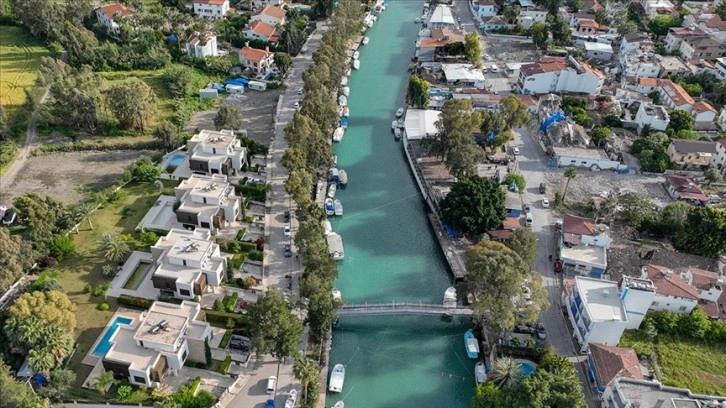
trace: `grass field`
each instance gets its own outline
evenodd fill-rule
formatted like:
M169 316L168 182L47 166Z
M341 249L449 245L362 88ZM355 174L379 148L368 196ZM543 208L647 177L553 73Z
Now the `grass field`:
M146 71L142 70L107 72L100 72L99 76L105 80L105 86L109 87L134 77L139 78L152 88L158 98L155 114L149 129L166 119L170 119L174 113L174 105L175 101L169 93L167 88L164 84L162 76L164 69Z
M31 91L34 87L40 63L41 57L50 55L49 50L26 30L21 27L0 25L0 102L5 108L9 117L25 102L25 89Z

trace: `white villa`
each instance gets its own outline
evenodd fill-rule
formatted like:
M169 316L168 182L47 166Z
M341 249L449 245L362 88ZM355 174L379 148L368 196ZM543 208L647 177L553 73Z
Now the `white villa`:
M110 3L102 6L96 9L95 13L99 24L105 27L108 33L117 34L119 33L119 24L113 19L121 17L125 17L133 15L133 11L130 9L119 3Z
M229 13L230 9L229 0L192 0L192 9L195 15L204 18L218 20L222 19Z
M202 33L196 32L185 41L185 47L187 55L198 58L203 58L211 56L218 56L217 42L217 38L215 34L210 32Z
M175 200L180 203L176 211L177 220L186 228L195 228L199 227L209 229L214 235L217 229L225 228L241 217L242 198L234 194L234 186L227 182L227 178L224 174L200 175L195 174L188 179L182 181L179 186L175 188Z
M189 167L192 173L196 174L207 175L215 174L234 175L240 172L242 168L246 163L247 149L241 145L240 141L235 135L234 131L230 130L212 131L214 130L201 130L198 134L194 135L187 143L187 147L189 158Z

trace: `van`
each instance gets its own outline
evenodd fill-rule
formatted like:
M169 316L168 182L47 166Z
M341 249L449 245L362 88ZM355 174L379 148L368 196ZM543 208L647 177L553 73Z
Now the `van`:
M529 227L530 226L531 226L533 222L531 217L532 216L528 215L525 222L525 225Z
M276 388L276 384L277 380L276 376L270 376L268 379L266 389L266 393L269 394L274 394Z
M544 183L540 183L539 188L539 193L541 194L545 194L546 192L546 184Z

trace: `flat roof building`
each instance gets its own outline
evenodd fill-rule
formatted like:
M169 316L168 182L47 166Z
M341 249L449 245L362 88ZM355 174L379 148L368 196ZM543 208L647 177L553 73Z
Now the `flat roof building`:
M227 176L222 174L200 175L195 174L188 179L182 181L179 186L175 188L175 200L180 203L176 211L177 220L185 227L199 227L208 229L215 235L218 229L223 229L241 218L242 199L234 194L234 186L227 182Z
M409 140L421 140L428 136L432 136L438 133L436 122L440 119L441 111L431 110L407 109L404 125L404 135Z

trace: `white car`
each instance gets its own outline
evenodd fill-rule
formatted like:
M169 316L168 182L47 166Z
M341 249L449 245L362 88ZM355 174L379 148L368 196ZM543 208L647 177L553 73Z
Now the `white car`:
M495 65L492 65L491 70L492 73L497 73L499 72L499 68Z
M520 150L516 147L514 149L513 147L513 152L515 155L519 155L520 154Z
M297 100L294 104L295 108L299 108L300 106L300 102L298 101Z
M308 50L307 46L303 46L301 49L301 53L306 53Z
M284 236L286 237L290 237L291 235L291 228L289 224L286 224L284 227Z
M549 208L549 202L547 198L543 198L542 201L542 207L545 208Z

